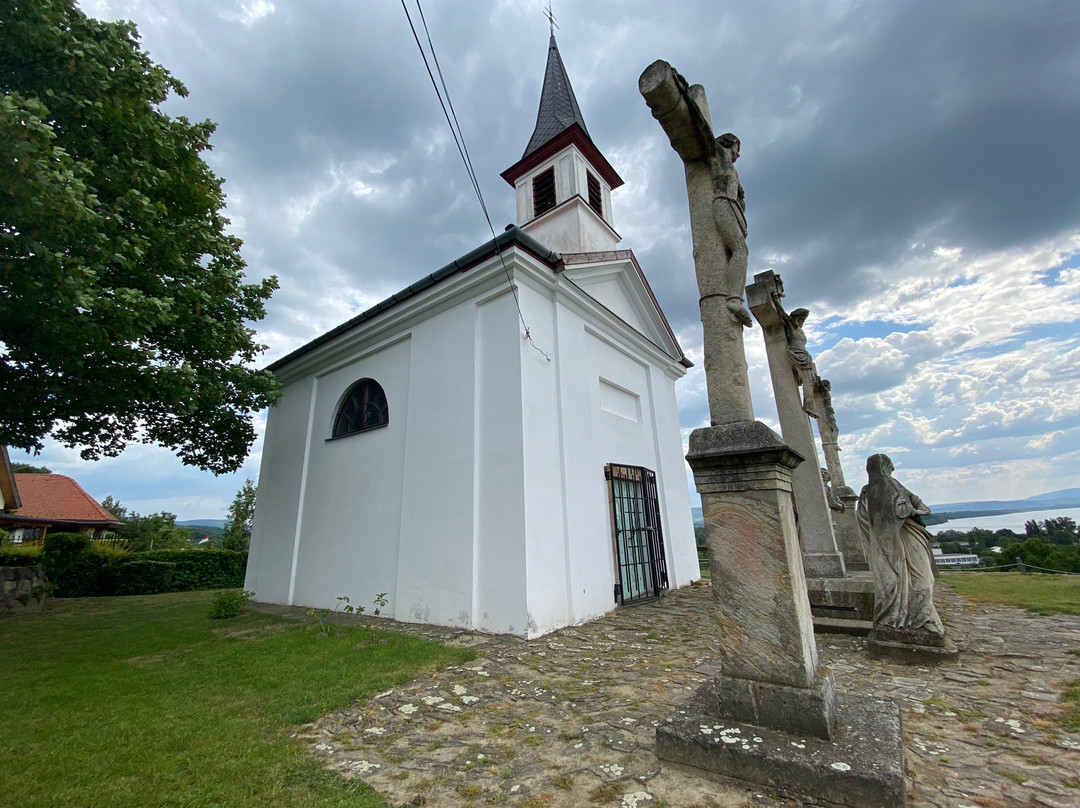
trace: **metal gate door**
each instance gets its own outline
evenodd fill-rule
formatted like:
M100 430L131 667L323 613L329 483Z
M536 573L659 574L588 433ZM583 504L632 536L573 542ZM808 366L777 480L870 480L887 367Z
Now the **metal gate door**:
M657 598L668 588L668 583L655 473L642 467L609 464L605 468L605 477L609 481L616 565L615 601L624 604Z

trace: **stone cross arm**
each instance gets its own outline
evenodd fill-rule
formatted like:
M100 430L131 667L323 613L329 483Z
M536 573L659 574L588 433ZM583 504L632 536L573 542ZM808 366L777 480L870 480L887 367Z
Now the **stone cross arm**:
M776 297L783 296L784 292L783 284L780 277L770 270L754 275L754 283L746 287L747 303L751 311L768 335L784 330L784 324L783 319L775 301Z
M698 85L688 87L686 81L665 60L657 60L644 71L639 78L639 90L653 115L665 130L674 149L684 161L691 162L707 158L713 149L711 123L707 118L707 105L703 88Z

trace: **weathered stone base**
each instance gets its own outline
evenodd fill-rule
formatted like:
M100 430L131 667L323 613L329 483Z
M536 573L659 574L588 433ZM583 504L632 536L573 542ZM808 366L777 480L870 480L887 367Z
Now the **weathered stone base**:
M797 735L736 722L718 714L711 681L702 687L657 728L656 753L660 759L695 768L705 774L721 775L762 786L782 794L814 799L822 804L858 808L902 808L905 794L900 713L894 702L840 694L835 697L837 729L832 741Z
M838 578L843 578L845 574L845 568L843 558L839 552L832 553L802 553L803 568L807 579Z
M867 646L872 653L897 661L923 665L927 664L955 662L959 656L957 645L947 638L927 632L901 631L877 626L869 634Z
M807 579L808 596L817 628L816 618L822 617L836 620L873 621L875 599L873 577L868 573L849 573L847 577Z
M779 728L785 731L827 739L835 733L835 710L836 696L833 675L820 671L812 687L801 688L761 681L737 678L720 674L698 689L702 697L712 702L703 709L712 714L725 716L731 721L765 727Z

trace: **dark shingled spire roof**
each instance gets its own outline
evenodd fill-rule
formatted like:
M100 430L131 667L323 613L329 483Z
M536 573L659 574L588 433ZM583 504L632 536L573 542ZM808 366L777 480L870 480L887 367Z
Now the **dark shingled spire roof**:
M576 122L587 136L589 134L575 97L558 49L553 33L550 39L546 70L535 129L523 155L522 160Z

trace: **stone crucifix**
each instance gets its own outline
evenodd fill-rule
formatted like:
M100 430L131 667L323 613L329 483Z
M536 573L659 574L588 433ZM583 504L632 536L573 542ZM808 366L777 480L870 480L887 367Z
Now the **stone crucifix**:
M696 273L700 296L699 304L704 330L704 365L712 425L754 420L742 331L754 323L743 303L748 258L744 192L734 165L740 154L740 140L730 133L715 137L705 92L701 85L691 85L665 62L657 62L643 73L639 87L654 117L660 122L685 167Z
M895 706L861 704L837 695L833 675L819 664L797 528L792 477L805 456L753 417L742 329L753 323L743 302L747 256L743 192L734 165L740 146L734 135L714 137L704 88L689 84L666 61L657 60L640 75L638 89L684 163L704 339L704 364L712 425L691 432L687 457L701 500L712 576L713 616L719 635L719 670L656 729L656 757L847 806L901 808L904 794L899 713ZM720 723L730 735L718 744ZM818 494L824 506L823 487L818 477Z
M782 435L785 442L809 461L793 471L793 487L803 551L803 567L808 578L844 578L846 570L843 557L838 548L831 515L817 460L817 451L809 416L809 409L816 409L815 387L818 381L816 369L806 346L805 336L792 340L793 330L801 334L806 310L798 309L789 316L779 302L784 294L782 280L771 271L755 274L754 283L747 289L751 310L762 326Z

